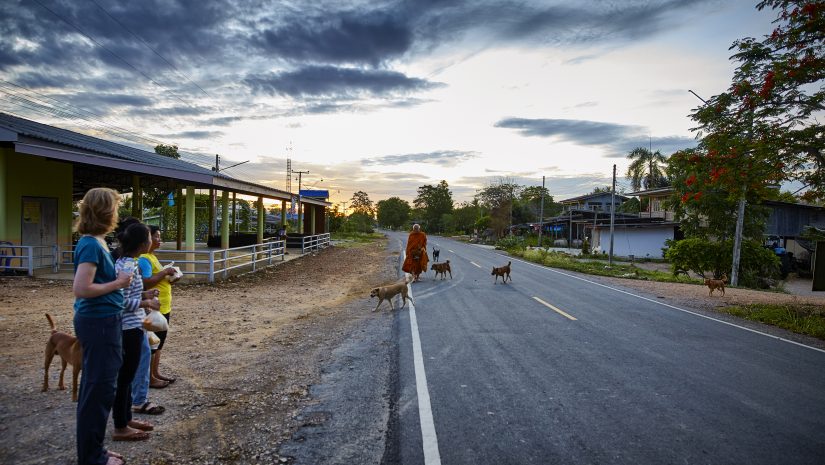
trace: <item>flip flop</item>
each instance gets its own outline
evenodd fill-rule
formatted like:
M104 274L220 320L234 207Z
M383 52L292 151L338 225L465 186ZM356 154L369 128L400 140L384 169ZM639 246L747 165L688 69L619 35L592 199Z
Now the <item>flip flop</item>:
M133 407L133 412L142 414L153 415L159 415L165 412L165 407L157 405L152 404L152 402L147 402L137 408Z
M124 458L121 454L108 450L107 449L106 453L108 457L112 457L118 459L123 460Z
M161 389L166 387L170 384L168 381L164 381L163 384L158 385L154 385L150 384L150 388L157 389Z
M151 423L144 421L140 420L136 420L132 419L134 420L129 421L128 426L132 428L138 429L144 431L151 431L155 428Z
M136 441L147 440L150 436L146 431L137 430L128 434L118 435L112 434L112 441Z

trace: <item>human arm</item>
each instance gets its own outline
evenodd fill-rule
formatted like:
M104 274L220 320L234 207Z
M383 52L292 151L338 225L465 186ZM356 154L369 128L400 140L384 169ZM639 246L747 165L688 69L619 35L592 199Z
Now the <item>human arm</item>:
M105 283L93 283L97 269L97 265L91 261L78 264L73 283L73 292L76 298L93 298L108 294L114 291L128 286L131 280L131 274L124 272L118 273L117 278L113 281Z
M138 262L142 277L144 288L147 289L153 288L167 276L171 276L176 272L171 268L163 269L156 273L152 274L152 264L145 258L140 258Z

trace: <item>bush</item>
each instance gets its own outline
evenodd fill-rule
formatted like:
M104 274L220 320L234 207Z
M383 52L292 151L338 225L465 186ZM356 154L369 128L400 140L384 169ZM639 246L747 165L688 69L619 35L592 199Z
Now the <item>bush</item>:
M724 241L716 242L701 238L688 238L678 241L668 241L665 257L671 263L674 274L685 273L690 271L706 278L719 277L730 272L732 265L732 253L733 245L732 241ZM759 287L760 282L766 278L775 278L779 272L779 258L770 250L762 247L759 243L752 241L743 241L740 258L740 280L739 285L747 287Z
M362 213L352 213L345 221L340 231L346 233L351 233L355 232L360 233L370 233L374 232L373 225L374 221L370 216Z
M509 235L499 239L494 246L498 249L510 250L511 249L524 249L525 247L524 241L522 237L513 235Z

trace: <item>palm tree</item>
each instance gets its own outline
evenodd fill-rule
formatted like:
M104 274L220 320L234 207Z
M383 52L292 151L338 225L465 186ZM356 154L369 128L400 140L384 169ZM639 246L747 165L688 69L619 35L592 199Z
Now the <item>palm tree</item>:
M630 179L633 191L638 191L643 187L647 189L658 187L663 187L668 185L668 181L664 172L664 166L667 162L667 158L658 151L652 152L648 149L643 147L639 147L632 150L626 157L632 161L627 170L626 177Z

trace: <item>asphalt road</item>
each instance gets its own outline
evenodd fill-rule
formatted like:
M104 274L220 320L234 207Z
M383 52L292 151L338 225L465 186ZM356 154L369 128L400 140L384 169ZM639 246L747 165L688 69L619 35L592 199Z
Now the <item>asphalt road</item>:
M587 277L512 260L512 283L494 285L490 270L511 260L494 250L431 236L428 244L441 246L440 262L450 259L454 279L434 280L431 270L422 282L411 284L415 305L397 313L394 331L399 345L397 390L384 463L423 464L825 464L825 353L728 324L589 281ZM390 233L390 244L402 250L407 234Z

